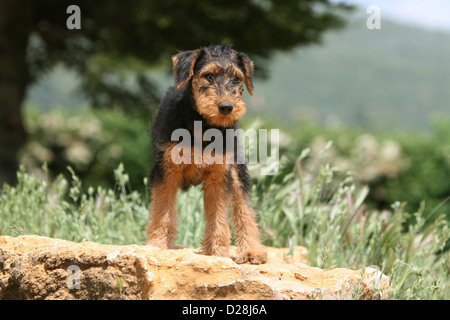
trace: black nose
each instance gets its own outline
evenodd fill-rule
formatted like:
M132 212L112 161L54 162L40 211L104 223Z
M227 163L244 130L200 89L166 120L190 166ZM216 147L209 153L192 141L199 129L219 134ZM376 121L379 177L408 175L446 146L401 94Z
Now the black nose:
M230 114L233 109L233 105L231 103L227 102L223 102L219 104L218 107L221 114Z

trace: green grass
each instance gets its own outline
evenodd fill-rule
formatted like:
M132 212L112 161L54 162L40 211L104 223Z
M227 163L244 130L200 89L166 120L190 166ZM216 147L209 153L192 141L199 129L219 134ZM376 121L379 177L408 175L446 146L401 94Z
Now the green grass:
M366 207L364 201L369 189L355 187L351 173L341 172L317 158L317 167L307 169L302 166L302 160L309 153L306 149L297 160L295 168L291 172L277 180L276 176L263 176L256 178L252 193L252 203L259 215L259 220L265 245L280 247L290 247L292 251L295 245L303 245L309 249L308 264L327 269L337 267L357 269L366 266L376 266L391 279L393 299L450 299L450 251L441 252L450 234L444 215L432 221L424 219L423 206L413 213L415 224L405 224L406 218L412 214L406 212L404 203L393 203L391 210L379 212ZM129 178L121 164L114 172L116 184L114 189L88 187L83 193L82 182L69 167L72 179L66 179L61 175L53 182L36 178L22 168L18 173L18 184L14 187L4 186L0 194L0 235L34 234L76 241L94 241L107 244L142 244L145 239L144 227L148 220L148 194L142 195L129 189ZM178 199L179 221L179 231L177 243L193 247L199 247L204 228L202 196L200 188L192 188L187 192L180 192ZM285 163L281 158L281 166Z
M107 244L119 244L142 243L144 239L143 227L148 217L146 206L140 194L127 191L128 176L123 173L123 165L114 172L118 186L114 190L90 187L86 193L81 192L81 182L71 169L72 178L69 182L61 175L50 185L48 181L38 179L26 173L22 167L18 174L18 185L13 188L5 185L0 197L0 231L2 235L36 234L44 236L59 238L75 241L94 241Z

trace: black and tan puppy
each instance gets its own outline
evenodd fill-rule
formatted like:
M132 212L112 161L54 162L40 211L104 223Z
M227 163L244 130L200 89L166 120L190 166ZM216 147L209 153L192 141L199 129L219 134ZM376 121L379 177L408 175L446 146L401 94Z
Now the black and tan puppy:
M212 46L191 51L182 52L172 58L176 86L169 89L154 120L151 132L155 162L149 176L152 198L150 213L151 219L147 227L147 244L163 248L171 248L176 237L177 229L176 195L179 188L185 188L203 183L205 218L205 234L202 244L203 254L229 257L230 233L228 222L228 204L232 203L232 219L238 251L237 256L232 258L238 263L262 264L268 259L264 248L260 243L258 227L255 214L249 203L248 196L250 189L250 181L245 164L227 163L224 152L224 163L213 163L207 161L176 164L173 160L173 150L178 142L170 140L175 129L186 129L194 138L194 121L200 121L203 132L212 128L218 129L224 136L222 141L226 142L225 133L226 129L235 129L237 121L243 116L246 110L242 97L244 81L249 93L253 92L252 78L253 74L253 63L247 55L233 50L229 44L225 46ZM190 148L195 149L194 142Z

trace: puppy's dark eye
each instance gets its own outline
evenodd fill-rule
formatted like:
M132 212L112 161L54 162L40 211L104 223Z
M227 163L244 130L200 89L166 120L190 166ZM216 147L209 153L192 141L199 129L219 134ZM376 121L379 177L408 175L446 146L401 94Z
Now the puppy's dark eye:
M214 76L212 74L208 74L204 76L206 77L204 78L206 78L208 82L212 83L214 80Z

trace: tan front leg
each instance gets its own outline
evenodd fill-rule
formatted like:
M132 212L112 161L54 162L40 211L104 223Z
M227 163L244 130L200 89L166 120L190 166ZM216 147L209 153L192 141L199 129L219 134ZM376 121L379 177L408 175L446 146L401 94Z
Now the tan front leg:
M263 245L261 244L258 226L256 220L256 215L249 203L247 195L241 186L237 172L235 167L233 167L231 172L232 184L232 204L233 208L232 223L233 223L236 240L238 247L238 255L233 258L237 263L242 263L261 264L267 262L267 254Z
M166 160L164 164L164 175L163 179L152 186L152 199L150 209L150 220L146 227L147 231L147 239L146 244L164 249L172 248L177 234L177 221L176 198L177 192L181 184L182 178L182 174L181 167L175 165L169 160L170 148L166 153Z
M202 242L203 248L203 253L207 255L224 256L229 256L230 232L228 222L228 207L230 196L229 191L227 187L226 166L222 165L212 165L205 176L204 187L203 185L205 216L205 235Z

